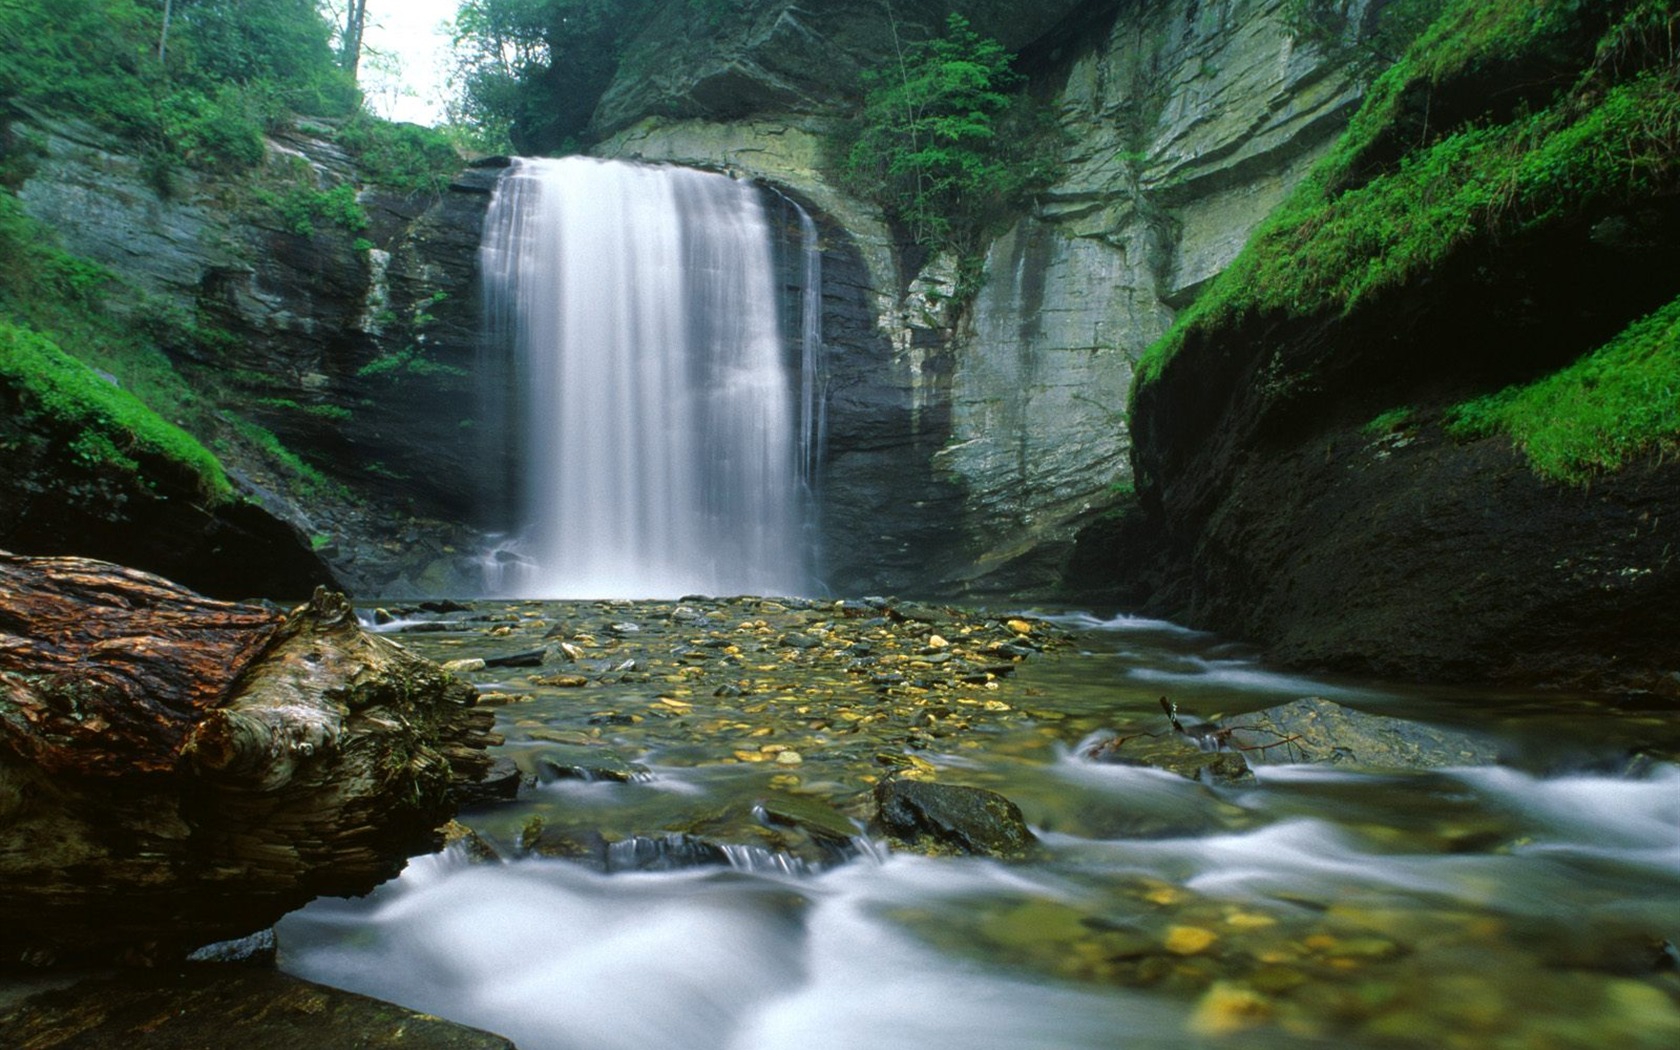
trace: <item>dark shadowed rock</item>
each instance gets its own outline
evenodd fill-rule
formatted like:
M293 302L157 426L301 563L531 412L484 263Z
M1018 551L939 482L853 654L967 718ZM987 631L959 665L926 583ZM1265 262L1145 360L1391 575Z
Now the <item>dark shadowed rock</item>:
M896 843L922 852L972 854L1012 858L1026 855L1036 848L1039 840L1028 829L1017 806L1002 795L983 789L892 778L877 785L874 794L878 812L870 830L889 837Z
M0 1017L0 1045L40 1050L131 1050L136 1046L172 1050L218 1047L259 1047L265 1050L320 1050L331 1047L402 1047L406 1050L515 1050L507 1039L360 995L316 985L267 969L205 965L176 971L154 971L89 982L33 996Z
M687 4L666 4L632 41L594 116L595 131L610 134L648 115L729 119L760 112L835 113L861 92L860 75L894 52L895 35L903 40L920 40L943 31L947 12L954 9L969 18L979 32L999 39L1010 49L1019 49L1053 26L1082 0L1043 0L1029 5L1003 0L897 0L890 19L874 0L828 0L818 5L787 0L749 0L709 25Z

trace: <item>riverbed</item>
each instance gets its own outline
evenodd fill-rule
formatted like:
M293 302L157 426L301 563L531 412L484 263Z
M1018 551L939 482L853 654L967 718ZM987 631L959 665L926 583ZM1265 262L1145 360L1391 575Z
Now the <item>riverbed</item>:
M1668 710L1571 697L1316 679L1270 671L1239 647L1159 621L1089 616L961 613L908 604L742 601L494 603L390 611L377 628L431 658L456 661L496 710L518 797L469 806L460 821L471 834L360 901L319 900L279 926L283 969L507 1035L525 1050L1118 1047L1668 1047L1680 1043L1680 791L1680 729ZM1160 702L1219 725L1307 695L1478 735L1500 756L1492 765L1371 771L1256 754L1254 778L1226 786L1085 757L1093 738L1172 733ZM866 833L872 786L890 776L991 789L1017 803L1043 847L1025 861L897 853Z

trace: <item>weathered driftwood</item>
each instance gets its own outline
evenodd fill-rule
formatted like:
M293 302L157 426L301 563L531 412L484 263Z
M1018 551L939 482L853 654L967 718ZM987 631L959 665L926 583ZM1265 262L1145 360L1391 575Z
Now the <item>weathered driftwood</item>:
M491 714L476 708L472 687L385 639L363 632L344 597L319 590L311 602L288 613L208 600L152 575L82 558L21 558L0 551L0 965L92 958L166 959L209 942L250 933L317 895L357 895L399 872L408 856L430 849L453 810L451 784L480 777L488 768Z

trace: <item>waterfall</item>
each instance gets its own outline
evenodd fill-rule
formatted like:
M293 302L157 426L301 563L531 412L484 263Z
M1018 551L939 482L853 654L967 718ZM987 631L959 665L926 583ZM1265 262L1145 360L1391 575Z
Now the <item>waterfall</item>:
M490 346L512 354L510 413L519 466L518 533L495 556L492 591L535 597L674 597L684 594L797 594L809 589L804 537L817 408L798 388L815 383L815 372L782 344L770 227L755 186L701 171L575 158L516 161L501 179L487 216L481 255Z

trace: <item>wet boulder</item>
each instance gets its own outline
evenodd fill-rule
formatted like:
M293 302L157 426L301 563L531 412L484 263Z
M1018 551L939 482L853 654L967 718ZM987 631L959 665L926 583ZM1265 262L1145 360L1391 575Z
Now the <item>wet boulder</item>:
M1493 764L1499 753L1486 741L1471 733L1401 718L1369 713L1319 697L1310 697L1229 720L1226 747L1238 750L1250 764L1304 763L1352 766L1369 769L1410 770Z
M1369 713L1317 696L1218 721L1199 721L1181 714L1163 697L1166 718L1163 726L1124 735L1108 734L1084 745L1080 752L1088 760L1155 768L1211 784L1234 785L1253 781L1253 767L1271 764L1318 764L1401 771L1490 764L1498 760L1497 751L1486 741L1471 733L1406 719Z
M1028 828L1018 807L1003 795L983 789L896 778L880 782L873 791L877 812L870 831L887 837L896 844L920 852L939 854L984 855L1007 858L1025 857L1036 849L1039 842Z

